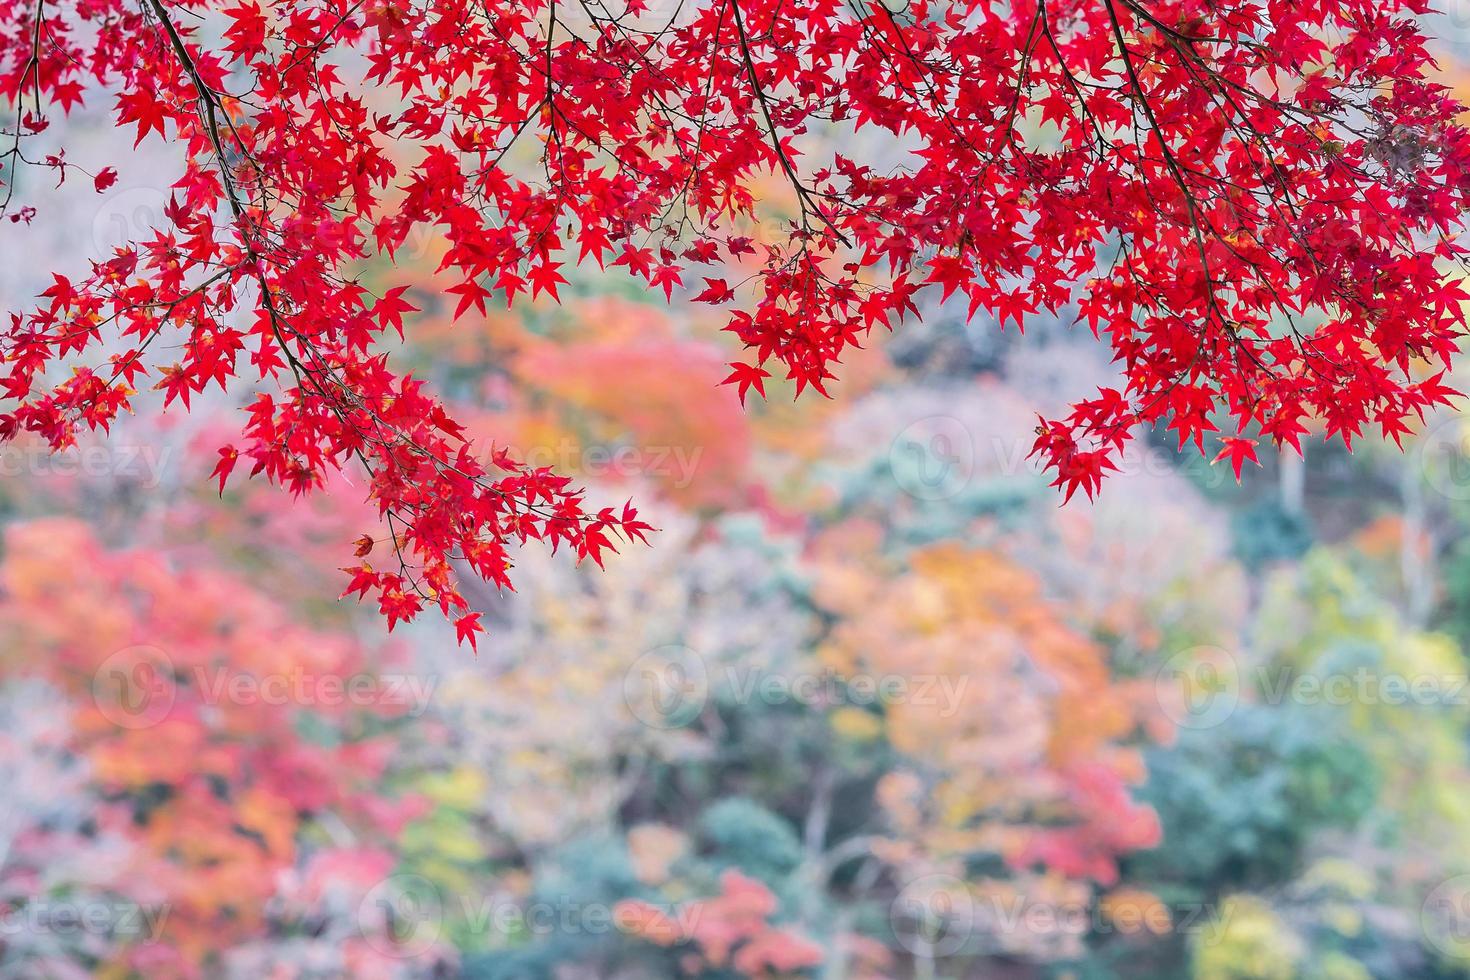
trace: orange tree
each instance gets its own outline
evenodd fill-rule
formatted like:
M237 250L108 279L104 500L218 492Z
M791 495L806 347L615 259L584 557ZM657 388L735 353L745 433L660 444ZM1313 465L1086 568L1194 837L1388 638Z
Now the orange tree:
M0 577L6 689L29 675L57 692L64 721L49 748L59 771L72 774L65 798L85 814L70 844L84 854L111 854L110 859L73 866L57 857L57 834L43 822L21 835L0 870L0 878L30 883L6 902L12 916L83 887L149 911L148 929L114 930L108 944L57 954L52 965L89 966L101 976L209 976L234 968L265 975L264 963L284 966L313 946L350 975L388 976L392 949L373 919L358 920L359 903L393 865L393 843L401 826L422 809L417 797L388 798L380 788L393 751L392 725L424 705L374 672L378 664L354 641L308 628L238 578L208 566L176 569L157 551L109 552L80 524L54 520L14 526L7 535ZM25 973L46 966L3 961Z

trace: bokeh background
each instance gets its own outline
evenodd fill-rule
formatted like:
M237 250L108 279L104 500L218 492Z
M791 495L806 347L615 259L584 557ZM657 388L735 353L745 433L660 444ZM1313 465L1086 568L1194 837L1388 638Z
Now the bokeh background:
M434 274L439 243L424 235L398 267L366 270L380 283L412 282L418 318L395 357L451 400L481 442L582 477L595 503L639 502L660 533L596 570L530 551L519 560L517 594L473 593L491 631L476 655L431 618L394 630L340 594L354 539L378 529L356 473L302 497L239 480L220 496L208 476L249 392L210 393L189 412L142 410L109 435L56 457L22 441L0 449L0 977L465 978L1169 978L1293 980L1470 976L1470 420L1446 413L1399 447L1308 442L1304 460L1266 455L1242 479L1147 432L1097 501L1062 501L1027 456L1036 420L1112 379L1105 346L1063 318L1031 317L1023 335L940 304L849 362L830 402L781 388L745 409L721 382L731 352L717 315L677 290L672 305L612 273L584 270L551 302L452 323ZM79 163L123 160L123 180L108 192L21 184L45 205L36 225L0 228L0 307L22 309L48 278L161 221L172 163L165 146L129 149L98 100L58 130ZM1440 19L1451 83L1465 54L1469 7Z

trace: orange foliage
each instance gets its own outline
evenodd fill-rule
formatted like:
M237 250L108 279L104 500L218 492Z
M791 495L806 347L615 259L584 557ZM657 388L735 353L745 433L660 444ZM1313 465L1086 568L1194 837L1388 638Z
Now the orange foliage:
M646 902L631 900L619 903L614 914L624 931L664 947L689 942L697 949L684 964L692 974L705 965L715 968L730 966L744 976L759 978L782 976L822 963L822 948L794 931L772 927L768 920L778 911L776 898L765 885L732 869L720 876L721 893L711 898L688 903L670 913Z
M392 802L372 799L391 750L388 743L361 736L368 718L389 718L405 708L390 698L347 697L345 683L368 667L362 651L345 637L316 632L294 623L281 608L225 574L209 570L176 570L157 554L109 554L76 522L52 521L10 527L0 574L0 627L6 634L4 671L12 675L36 671L69 695L74 708L72 751L90 762L99 809L125 812L138 847L114 888L140 902L169 909L163 947L144 950L150 976L197 976L214 954L260 933L280 876L300 861L301 835L322 815L365 841L391 836L418 810L415 800ZM326 741L309 741L297 730L298 719L307 714L333 735Z
M1127 787L1144 773L1138 750L1126 745L1141 722L1135 694L1111 681L1104 650L1066 620L1065 611L1046 597L1036 576L997 553L941 543L914 553L894 575L884 575L861 528L839 527L817 545L823 571L816 592L818 602L840 620L822 655L839 672L906 679L901 695L883 706L890 742L914 760L913 773L891 775L881 793L892 820L936 859L981 851L1001 854L1019 869L1038 864L1065 875L1109 883L1117 879L1116 855L1157 844L1160 828L1154 812L1133 802Z

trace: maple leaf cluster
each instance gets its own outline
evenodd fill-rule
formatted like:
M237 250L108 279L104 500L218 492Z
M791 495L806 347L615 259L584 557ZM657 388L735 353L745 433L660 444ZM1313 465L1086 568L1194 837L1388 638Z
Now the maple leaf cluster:
M1295 447L1313 419L1347 443L1370 429L1394 438L1454 392L1415 364L1449 366L1462 325L1456 234L1470 188L1462 108L1434 78L1418 0L914 0L899 10L863 1L705 0L662 10L618 0L0 0L0 94L15 107L5 160L67 173L64 154L27 155L50 111L105 97L120 128L176 146L183 165L163 227L96 259L84 279L57 277L36 308L0 329L0 439L33 432L64 448L80 427L106 428L146 379L183 404L210 385L265 384L216 470L222 485L243 459L251 473L304 493L333 468L361 465L391 530L391 571L355 565L348 592L374 596L391 625L435 604L472 640L480 625L455 585L455 564L506 587L512 545L538 539L589 559L648 530L632 508L592 510L567 477L473 448L439 399L390 365L382 347L412 309L398 287L376 294L361 279L368 259L394 256L416 233L440 235L457 315L559 288L567 263L620 267L667 297L701 274L699 301L724 307L744 353L728 377L742 399L776 373L823 394L845 352L915 310L915 293L933 287L1008 325L1036 312L1071 313L1111 344L1124 380L1038 427L1035 449L1065 493L1094 493L1137 427L1161 422L1197 447L1228 418L1222 454L1237 471L1260 437ZM32 221L9 185L0 190L5 216ZM735 284L718 275L728 265L750 273ZM100 191L117 177L109 167L92 176ZM182 349L170 366L154 350Z

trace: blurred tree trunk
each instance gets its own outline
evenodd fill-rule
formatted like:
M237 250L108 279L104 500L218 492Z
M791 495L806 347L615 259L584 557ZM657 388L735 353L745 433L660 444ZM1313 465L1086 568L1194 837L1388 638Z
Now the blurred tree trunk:
M1301 515L1304 511L1305 469L1304 450L1302 456L1284 448L1279 452L1280 466L1280 483L1281 503L1285 511L1294 515Z
M1421 630L1427 623L1433 600L1433 580L1430 565L1435 549L1426 515L1423 476L1417 466L1403 464L1400 469L1400 488L1403 511L1403 526L1400 544L1400 563L1404 592L1404 612L1410 626Z

